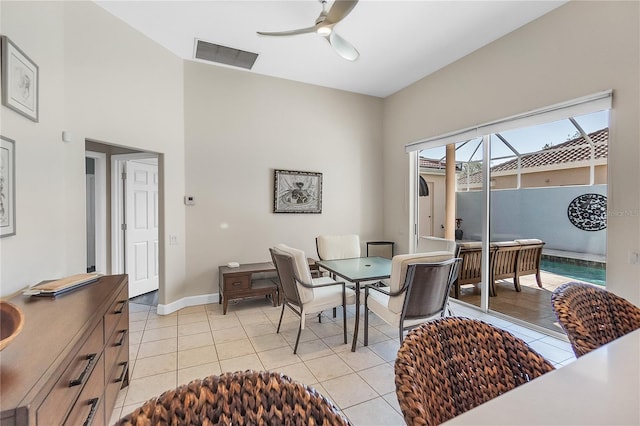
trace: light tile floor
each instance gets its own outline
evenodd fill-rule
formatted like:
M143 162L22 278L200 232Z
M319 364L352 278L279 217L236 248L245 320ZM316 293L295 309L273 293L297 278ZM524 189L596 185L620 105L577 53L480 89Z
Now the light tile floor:
M315 388L333 401L354 425L403 425L404 421L395 395L394 376L394 362L399 345L396 328L389 326L374 315L370 316L369 347L362 346L362 328L356 353L350 351L354 310L348 310L349 344L343 344L341 314L334 320L328 311L320 324L314 316L308 316L306 329L302 331L297 356L292 353L299 319L287 309L280 334L275 333L282 307L273 307L264 299L252 299L231 304L226 315L222 315L221 305L215 304L189 307L167 316L156 315L155 307L134 303L130 303L130 386L120 391L112 417L112 424L147 400L181 384L221 372L252 370L276 370ZM507 330L526 341L529 345L558 367L568 364L575 359L570 345L566 342L452 302L452 307L455 315L480 319Z

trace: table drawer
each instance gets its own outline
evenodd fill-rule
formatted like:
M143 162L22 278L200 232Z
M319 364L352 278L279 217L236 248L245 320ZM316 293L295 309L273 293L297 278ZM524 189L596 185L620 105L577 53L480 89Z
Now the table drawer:
M51 391L42 405L38 409L37 414L38 424L61 424L66 414L94 371L99 361L102 362L101 354L103 342L102 331L102 320L89 336ZM102 363L100 374L104 381L104 368Z
M229 274L224 275L224 293L250 289L251 287L251 274L235 274L237 275Z
M105 405L103 400L104 378L104 358L100 357L96 366L79 396L66 420L65 424L70 425L100 426L105 424Z

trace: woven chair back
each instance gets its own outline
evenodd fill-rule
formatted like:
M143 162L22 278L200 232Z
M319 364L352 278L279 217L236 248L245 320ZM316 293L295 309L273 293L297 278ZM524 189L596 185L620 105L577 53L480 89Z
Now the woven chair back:
M127 416L119 420L117 425L267 425L281 424L302 425L349 425L348 421L341 415L337 407L313 388L295 381L287 376L274 372L260 372L248 370L244 372L227 373L207 377L165 392L158 397L150 400Z
M640 328L640 308L634 305L625 299L594 285L575 282L570 282L562 285L554 290L551 297L553 309L560 324L566 333L576 356L579 357L630 332Z
M443 313L446 309L451 286L457 275L458 266L461 260L457 258L435 263L426 263L412 264L408 265L405 284L407 289L407 292L404 300L403 319L407 320L430 317Z
M458 317L446 317L426 323L408 333L401 346L395 364L395 376L396 394L407 425L436 425L442 423L514 388L530 381L554 369L553 365L528 346L525 342L506 331L480 321Z

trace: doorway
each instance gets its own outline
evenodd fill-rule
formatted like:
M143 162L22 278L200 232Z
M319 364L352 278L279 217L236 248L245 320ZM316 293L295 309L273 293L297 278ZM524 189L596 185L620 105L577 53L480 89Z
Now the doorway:
M159 185L158 160L156 155L146 153L134 154L112 155L112 266L115 273L127 273L129 277L129 298L159 290L159 234L158 189Z
M86 230L87 256L86 271L107 274L107 236L106 200L107 196L106 179L106 154L93 151L85 151L86 212Z

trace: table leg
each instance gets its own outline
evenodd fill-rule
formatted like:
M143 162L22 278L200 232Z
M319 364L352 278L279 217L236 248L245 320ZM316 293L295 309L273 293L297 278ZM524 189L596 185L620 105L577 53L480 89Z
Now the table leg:
M351 351L355 352L357 344L358 332L359 325L360 309L359 310L360 302L360 283L355 281L355 315L354 332Z

